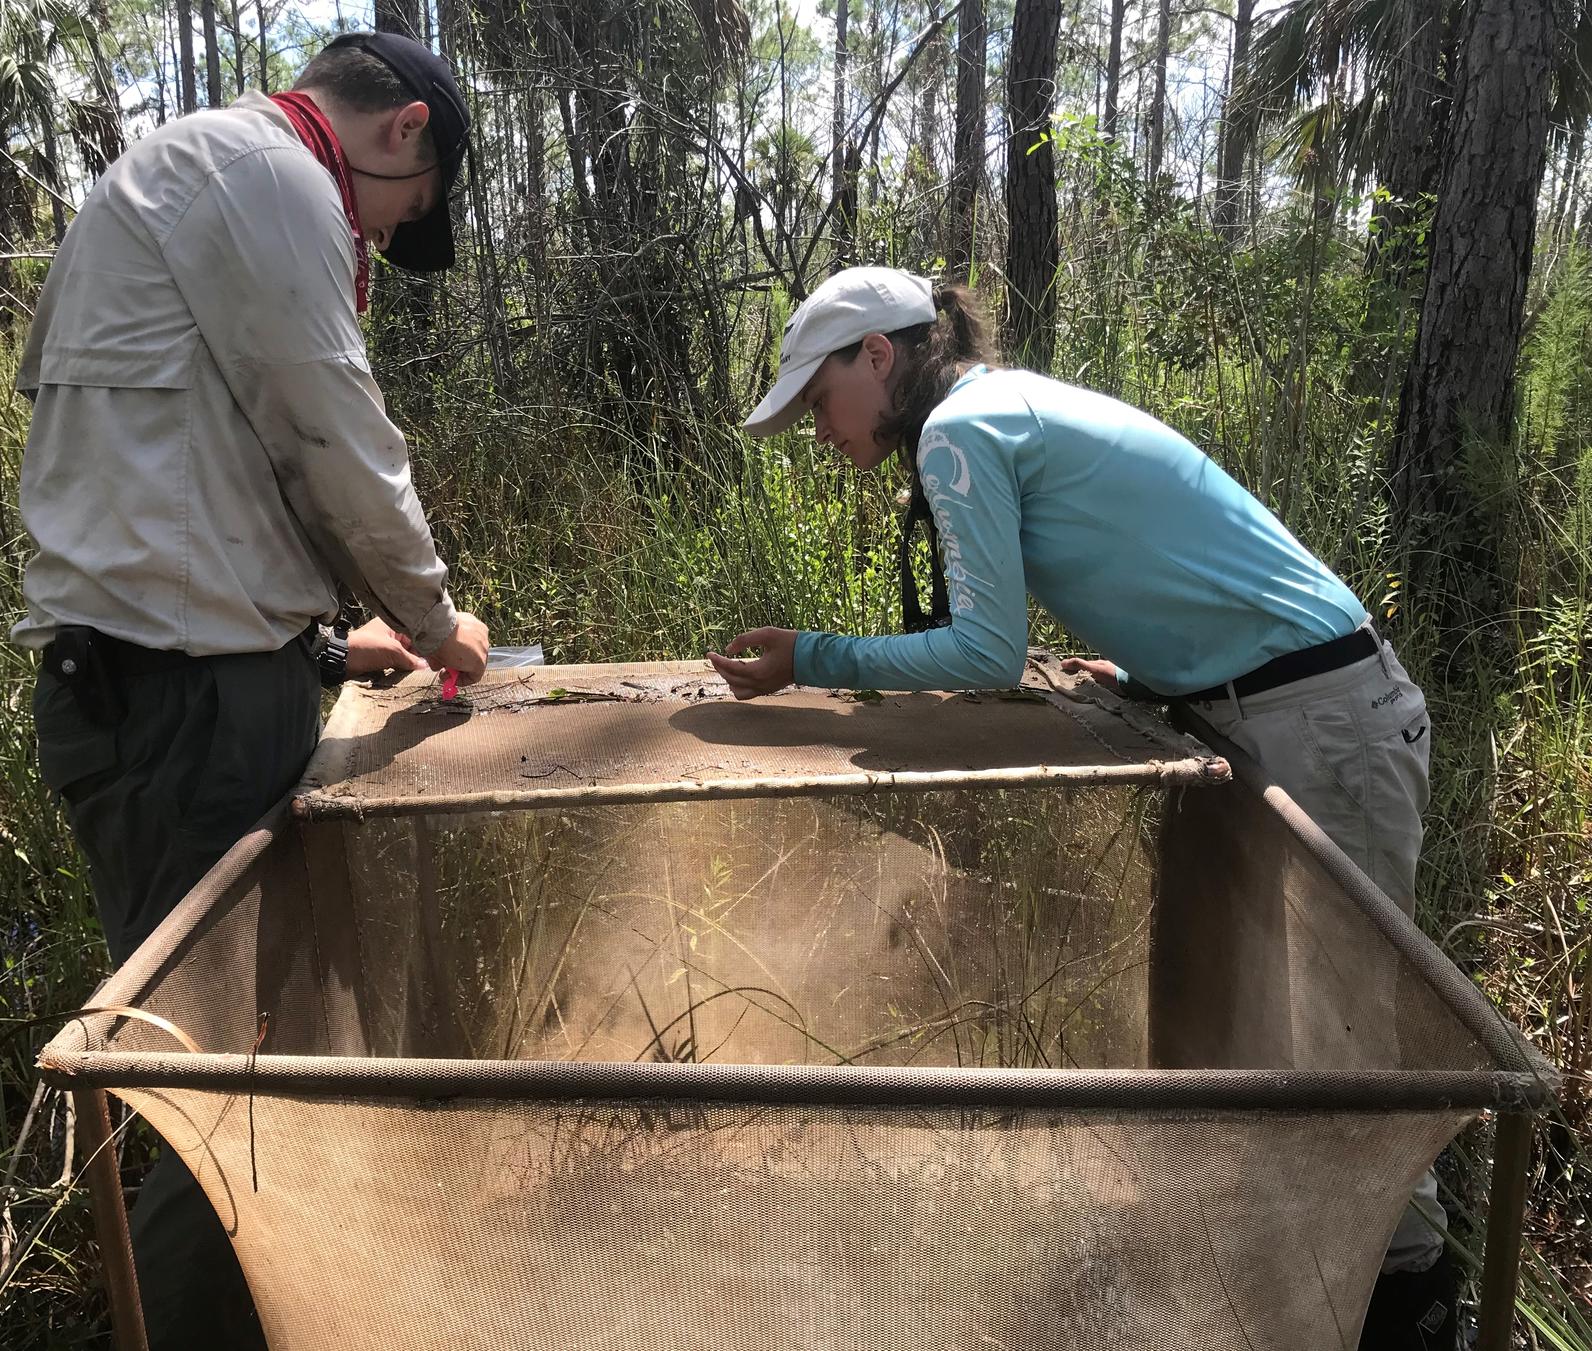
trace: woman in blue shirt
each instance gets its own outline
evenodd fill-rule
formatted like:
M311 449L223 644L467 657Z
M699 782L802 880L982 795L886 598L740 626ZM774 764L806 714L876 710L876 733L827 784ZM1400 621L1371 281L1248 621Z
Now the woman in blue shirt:
M1025 670L1029 595L1108 661L1070 659L1066 666L1130 695L1188 702L1219 732L1246 750L1395 901L1412 913L1429 753L1425 702L1353 593L1255 498L1181 435L1139 409L1031 372L997 368L982 316L968 291L888 268L852 268L818 286L786 325L776 382L745 425L754 436L786 431L811 411L817 435L865 472L903 450L934 527L945 583L939 622L902 635L869 637L759 627L709 658L739 700L791 685L900 690L1015 686ZM1429 1174L1394 1237L1361 1346L1453 1347L1453 1278L1443 1250L1443 1215ZM1440 1337L1418 1325L1438 1303L1448 1310Z

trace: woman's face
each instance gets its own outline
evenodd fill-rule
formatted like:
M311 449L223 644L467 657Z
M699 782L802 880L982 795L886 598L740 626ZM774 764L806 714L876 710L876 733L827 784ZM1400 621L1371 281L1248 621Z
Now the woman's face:
M870 470L884 463L896 446L879 442L875 432L893 410L894 347L883 334L869 334L850 363L838 355L828 356L800 396L813 415L817 440L835 447L860 470Z

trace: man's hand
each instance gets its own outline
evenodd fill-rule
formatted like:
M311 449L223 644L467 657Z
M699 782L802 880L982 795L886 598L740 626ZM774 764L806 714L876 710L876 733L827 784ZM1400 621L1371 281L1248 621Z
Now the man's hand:
M769 627L742 633L727 645L725 655L710 651L707 658L727 684L737 701L774 693L792 683L794 678L793 666L796 631ZM762 655L753 660L734 660L742 653L753 648L761 649Z
M460 612L454 633L425 659L431 668L438 671L451 668L459 672L460 686L472 685L480 680L485 669L490 642L487 627L472 614Z
M425 668L426 662L410 649L407 638L397 633L382 619L374 619L348 633L347 674L349 678L358 678L392 670L407 672Z
M1067 673L1084 673L1111 692L1121 693L1115 664L1108 661L1073 658L1065 658L1062 662L1062 670Z

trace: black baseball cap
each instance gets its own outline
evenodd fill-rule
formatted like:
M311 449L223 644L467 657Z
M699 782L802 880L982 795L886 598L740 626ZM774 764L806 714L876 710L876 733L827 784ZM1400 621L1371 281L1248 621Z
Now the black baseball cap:
M436 272L452 267L456 257L449 203L451 191L468 152L469 111L453 74L445 60L420 43L393 32L347 33L330 42L327 48L356 47L374 55L395 72L429 108L429 122L442 173L443 191L435 208L426 217L399 226L382 257L395 266L417 272Z

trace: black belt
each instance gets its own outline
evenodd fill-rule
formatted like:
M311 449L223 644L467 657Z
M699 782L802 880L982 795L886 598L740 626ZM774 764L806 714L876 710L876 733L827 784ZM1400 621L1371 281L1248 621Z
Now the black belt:
M1178 696L1179 702L1214 701L1228 698L1230 693L1239 697L1249 697L1309 677L1341 669L1378 653L1381 647L1373 629L1362 627L1345 636L1277 657L1232 681L1231 686L1221 685Z
M178 650L150 649L94 630L79 628L73 631L71 642L48 644L43 651L44 666L59 678L63 675L60 667L61 659L74 660L85 638L95 654L111 672L124 677L156 674L185 667L206 659ZM313 623L304 632L289 642L288 646L295 642L309 644L319 628Z
M116 672L123 676L139 676L159 673L189 666L199 659L183 651L149 649L96 631L94 640Z
M68 689L86 719L106 728L117 726L125 715L127 704L123 684L128 678L179 669L199 660L181 651L148 649L104 634L87 626L62 626L42 653L42 666Z
M43 652L43 667L70 691L84 715L101 726L116 726L125 714L126 698L121 684L129 678L179 670L207 660L181 651L151 649L107 635L86 626L63 626ZM286 646L301 644L306 660L311 660L310 644L317 627L313 624Z

